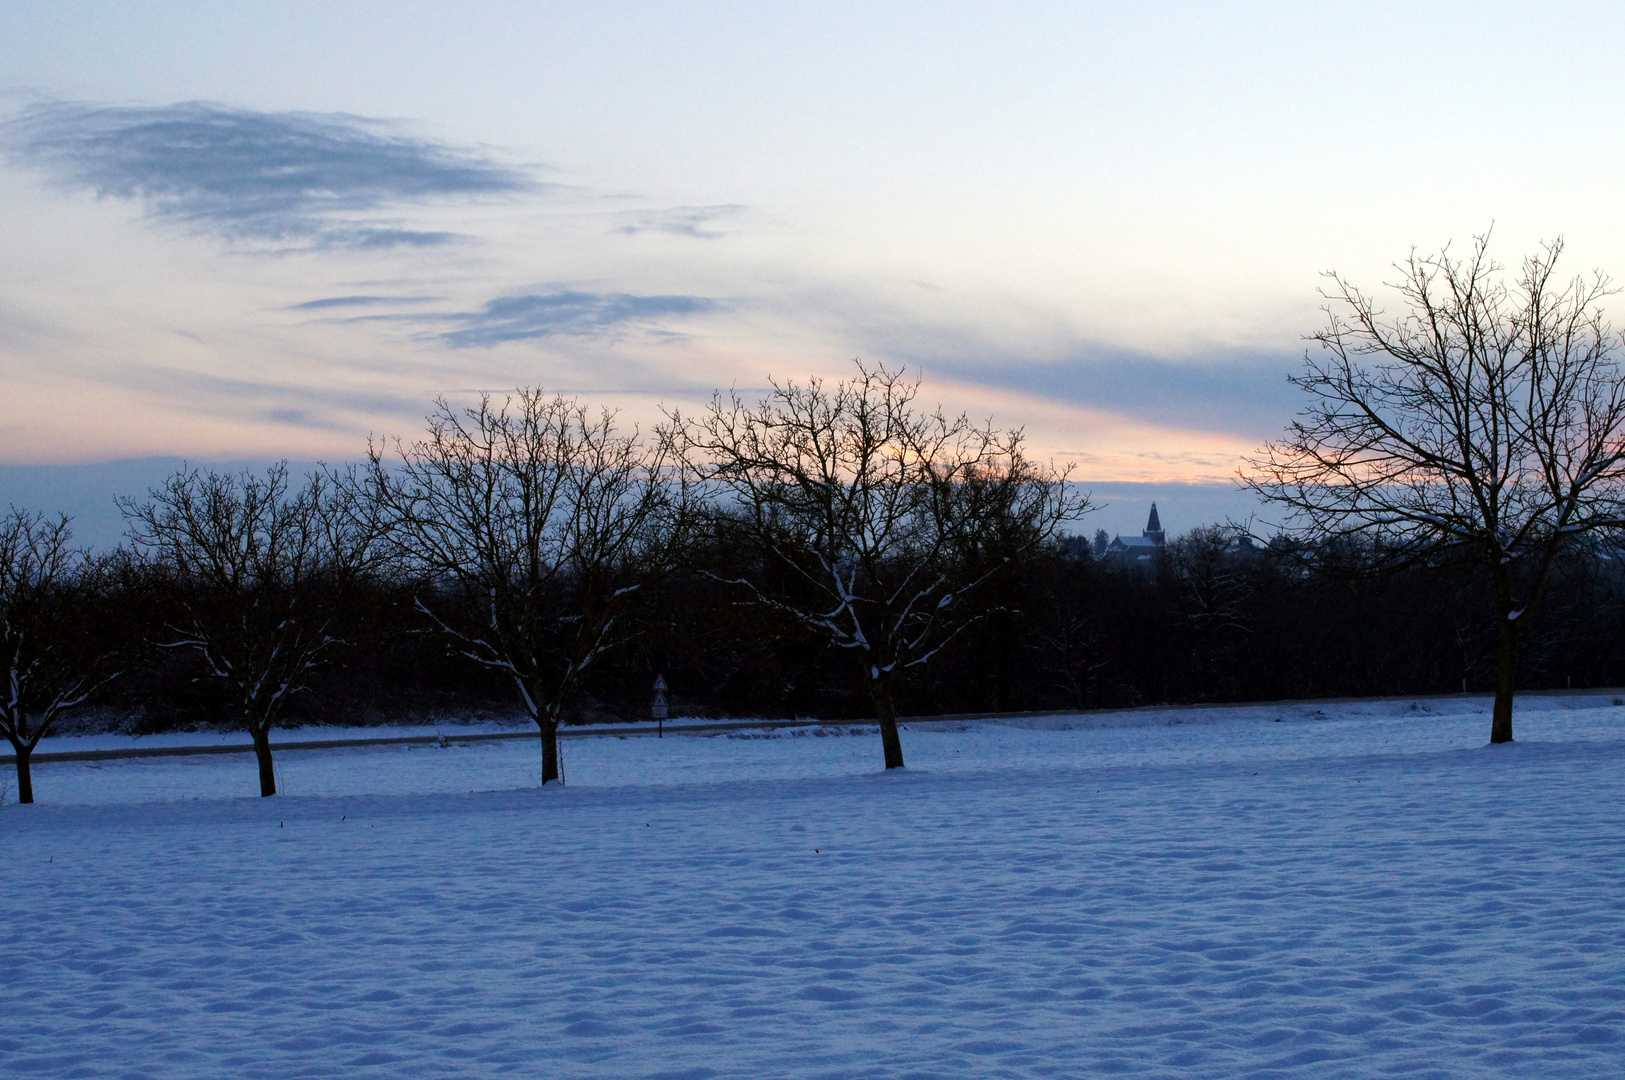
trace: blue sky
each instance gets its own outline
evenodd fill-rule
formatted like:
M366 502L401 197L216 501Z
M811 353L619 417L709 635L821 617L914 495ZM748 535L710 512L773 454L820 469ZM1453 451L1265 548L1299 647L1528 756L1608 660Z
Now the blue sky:
M1615 53L1625 16L1603 5L1024 4L45 3L0 4L0 201L7 209L0 275L0 464L55 464L159 456L207 459L355 457L368 434L416 431L432 397L530 384L602 398L641 422L727 386L760 387L768 376L839 375L855 355L924 372L927 397L1028 431L1033 444L1098 482L1221 481L1297 407L1285 379L1320 320L1320 271L1379 284L1394 259L1493 227L1504 262L1563 234L1571 270L1625 266L1618 182L1625 155L1613 128L1625 85Z

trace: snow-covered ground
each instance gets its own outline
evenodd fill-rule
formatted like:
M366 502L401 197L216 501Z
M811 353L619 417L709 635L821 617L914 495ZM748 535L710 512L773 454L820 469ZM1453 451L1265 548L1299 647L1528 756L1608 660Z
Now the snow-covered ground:
M573 738L564 743L567 788L535 789L539 753L532 740L281 753L282 797L258 800L251 755L40 764L36 806L0 808L0 1076L239 1077L383 1076L714 1077L1274 1076L1619 1077L1625 1071L1625 710L1606 698L1529 698L1520 703L1516 745L1488 748L1486 703L1460 700L1162 712L913 727L903 735L910 768L885 775L872 728L654 738Z

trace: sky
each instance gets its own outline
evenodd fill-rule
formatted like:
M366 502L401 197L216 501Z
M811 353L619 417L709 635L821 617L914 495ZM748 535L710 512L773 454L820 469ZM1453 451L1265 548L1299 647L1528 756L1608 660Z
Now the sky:
M136 460L353 460L371 435L414 434L433 400L532 384L606 403L646 428L665 406L693 409L721 387L751 396L770 378L841 377L857 357L920 374L924 399L1026 431L1033 450L1102 485L1221 484L1301 406L1286 379L1321 323L1323 271L1379 288L1395 260L1494 228L1494 253L1509 263L1562 235L1569 270L1625 269L1621 199L1622 8L1563 4L886 4L214 3L9 0L0 9L0 465L61 466Z

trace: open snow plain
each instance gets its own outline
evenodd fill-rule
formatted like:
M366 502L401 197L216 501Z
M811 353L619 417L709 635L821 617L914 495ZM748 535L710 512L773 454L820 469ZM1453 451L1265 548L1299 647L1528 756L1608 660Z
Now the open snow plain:
M1519 703L1516 745L1487 748L1487 703L1469 700L1155 712L999 723L915 725L903 735L910 768L884 775L874 734L568 739L565 789L536 790L533 742L288 752L278 758L286 796L256 799L251 755L39 765L36 807L0 806L0 1077L370 1077L1619 1077L1625 1071L1625 711L1606 698L1528 698Z

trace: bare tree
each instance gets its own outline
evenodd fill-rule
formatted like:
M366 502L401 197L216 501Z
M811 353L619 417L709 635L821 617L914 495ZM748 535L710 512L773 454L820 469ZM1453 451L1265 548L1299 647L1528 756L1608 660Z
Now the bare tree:
M0 522L0 665L7 683L0 691L0 729L14 749L20 803L34 802L30 762L36 746L64 713L80 705L118 673L111 666L116 648L86 620L100 577L98 565L85 551L73 547L69 519L12 509Z
M692 423L674 415L700 483L714 494L721 526L741 529L766 558L782 589L740 577L749 601L778 610L833 645L850 651L865 679L880 727L886 768L904 765L894 703L897 683L907 669L928 663L974 616L969 596L1017 557L1036 548L1087 509L1087 498L1067 490L1065 474L1029 461L1021 432L1002 432L915 406L919 384L883 367L859 363L857 376L830 387L815 378L804 385L773 382L767 398L749 407L736 395L716 396L706 412Z
M258 760L261 796L275 795L277 788L269 737L290 697L307 689L313 673L343 641L335 630L344 587L369 567L376 547L375 515L352 502L360 485L339 483L337 477L317 472L292 489L286 461L270 467L264 476L192 470L179 472L149 492L145 501L121 500L131 540L168 587L177 617L165 626L155 645L193 651L201 658L208 676L227 686L238 722L251 737Z
M1404 277L1392 286L1405 310L1390 318L1371 296L1331 273L1327 328L1312 337L1322 348L1292 380L1312 397L1283 439L1266 445L1242 473L1242 484L1291 512L1298 537L1317 543L1359 536L1379 569L1462 557L1486 569L1493 584L1499 660L1490 742L1510 742L1522 617L1539 601L1557 556L1586 533L1620 525L1625 474L1625 387L1619 367L1620 342L1604 318L1600 302L1613 291L1606 275L1560 280L1556 275L1561 239L1524 261L1512 284L1489 256L1487 234L1461 259L1445 251L1396 265Z
M669 467L667 440L646 445L635 432L621 434L613 411L592 412L579 402L524 387L498 403L487 395L465 411L439 400L424 439L408 444L397 441L393 459L372 447L372 475L397 557L424 582L416 603L435 629L466 659L511 680L527 713L540 729L543 785L561 778L557 736L564 709L595 662L626 638L618 620L635 591L668 568L677 550L684 518L681 477Z

